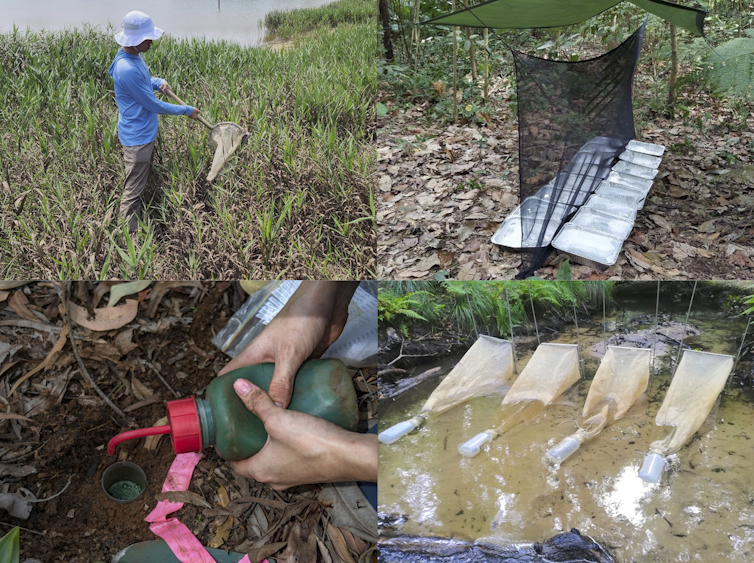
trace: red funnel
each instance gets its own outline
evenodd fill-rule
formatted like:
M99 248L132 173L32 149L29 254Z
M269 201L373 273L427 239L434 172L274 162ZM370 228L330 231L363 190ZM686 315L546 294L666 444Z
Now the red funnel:
M168 425L126 431L115 436L108 442L108 454L113 456L117 445L123 441L155 435L169 434L175 454L200 451L203 449L202 444L201 429L197 405L194 397L177 400L167 402Z

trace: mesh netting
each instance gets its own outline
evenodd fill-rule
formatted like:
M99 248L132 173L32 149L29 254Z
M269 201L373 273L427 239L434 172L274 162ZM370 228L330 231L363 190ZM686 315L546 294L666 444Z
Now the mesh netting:
M622 416L646 390L649 378L651 350L609 346L591 384L582 413L582 417L589 417L573 436L580 442L592 439L604 428L607 423Z
M519 158L522 246L533 252L523 255L519 278L527 277L540 267L551 250L550 243L557 230L585 201L607 175L616 158L635 135L631 94L632 81L643 39L646 22L631 37L609 53L594 59L572 62L546 60L513 51L516 70L519 134Z
M214 180L224 169L230 156L243 144L249 134L241 127L235 123L227 122L222 122L214 126L210 133L210 147L214 154L212 166L207 178L208 182Z
M547 406L580 379L578 345L545 343L540 344L527 364L506 395L502 405L524 401L539 401Z
M646 390L649 378L651 350L647 349L608 346L607 351L592 381L583 410L583 416L587 416L596 411L598 404L606 399L612 400L615 404L615 419L620 418Z
M714 354L690 350L686 350L676 371L661 407L656 417L656 424L676 426L674 430L665 440L651 443L650 450L664 455L668 455L678 451L699 428L711 411L719 395L723 389L732 370L734 360L732 356Z
M507 388L513 375L513 351L511 341L481 335L459 362L432 393L422 408L422 412L441 413L473 397L504 392Z

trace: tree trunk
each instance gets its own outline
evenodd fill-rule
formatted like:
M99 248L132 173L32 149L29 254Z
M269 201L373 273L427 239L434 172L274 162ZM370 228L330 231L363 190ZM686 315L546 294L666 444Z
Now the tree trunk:
M385 59L392 62L394 56L391 38L388 5L387 0L379 0L378 4L379 8L380 16L383 27L383 44L385 51Z
M453 121L456 125L458 121L458 108L457 85L457 66L458 44L458 26L453 26L453 94ZM452 11L455 11L456 7L455 0L452 0Z
M489 29L485 28L484 32L485 42L485 53L486 57L485 72L484 99L486 104L489 104L489 91L490 69L489 44Z
M677 39L676 26L671 24L670 27L671 55L671 66L669 80L668 103L672 110L676 100L676 84L678 68L678 60Z
M477 78L477 71L474 46L471 40L471 27L465 27L466 37L470 44L469 55L471 63L472 77L475 81ZM462 0L464 7L468 7L468 0Z

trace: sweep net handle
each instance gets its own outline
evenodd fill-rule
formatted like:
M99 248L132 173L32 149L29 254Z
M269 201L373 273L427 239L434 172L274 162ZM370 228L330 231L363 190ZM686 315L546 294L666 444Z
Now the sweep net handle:
M188 105L174 94L171 89L164 92L170 97L181 105L186 106ZM197 119L208 128L211 129L214 127L202 116L198 114Z

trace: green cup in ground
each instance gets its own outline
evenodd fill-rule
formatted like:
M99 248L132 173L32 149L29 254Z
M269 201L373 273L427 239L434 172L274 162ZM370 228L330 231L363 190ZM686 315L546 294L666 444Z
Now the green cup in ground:
M138 465L130 462L116 462L108 467L104 472L102 476L102 487L107 497L112 501L118 504L127 504L139 498L146 488L147 480L145 473Z

